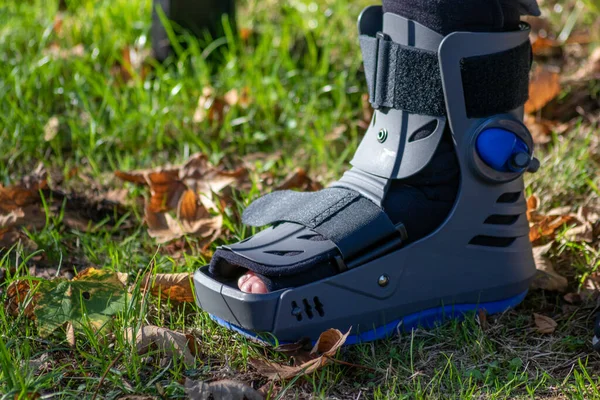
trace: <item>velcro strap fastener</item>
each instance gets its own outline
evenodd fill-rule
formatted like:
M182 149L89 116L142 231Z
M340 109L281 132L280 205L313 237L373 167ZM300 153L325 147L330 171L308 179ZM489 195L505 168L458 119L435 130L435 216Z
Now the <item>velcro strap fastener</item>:
M337 247L345 260L350 260L363 250L387 238L400 237L400 233L382 209L356 192L338 188L329 188L316 192L277 191L259 198L247 207L243 214L242 223L251 226L263 226L281 222L292 222L308 227L333 242Z
M432 116L442 116L446 115L443 87L437 53L395 43L386 35L380 32L376 36L360 35L360 42L369 92L369 99L374 109L383 107L403 110L411 113ZM528 97L529 72L532 59L530 41L525 41L520 45L507 51L481 56L464 58L461 63L461 70L467 113L469 118L478 118L507 112L517 108L525 103Z

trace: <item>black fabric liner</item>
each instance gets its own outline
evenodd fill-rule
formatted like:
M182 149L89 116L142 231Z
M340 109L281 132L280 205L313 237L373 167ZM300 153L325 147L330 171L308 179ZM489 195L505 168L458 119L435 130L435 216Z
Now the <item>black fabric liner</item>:
M337 252L333 253L324 253L298 263L287 266L282 266L276 267L252 261L231 251L222 249L217 249L213 257L209 266L209 273L216 278L235 279L239 278L247 270L253 271L265 284L269 292L285 288L296 287L329 277L335 275L338 271L337 267L332 261Z
M416 114L435 116L445 116L446 109L437 53L398 44L392 41L361 35L360 40L369 90L370 100L374 108L384 107L404 110ZM471 118L485 117L510 111L524 104L528 97L529 71L531 63L531 46L528 40L522 44L507 51L488 55L466 58L461 61L461 69L467 114Z

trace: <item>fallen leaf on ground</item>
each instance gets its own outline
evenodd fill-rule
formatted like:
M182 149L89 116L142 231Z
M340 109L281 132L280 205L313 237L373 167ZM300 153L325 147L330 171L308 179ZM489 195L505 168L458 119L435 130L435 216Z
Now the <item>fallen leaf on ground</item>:
M555 39L535 34L532 34L531 40L532 44L532 51L535 56L539 56L548 57L555 56L559 55L562 51L561 47L562 43Z
M525 113L532 113L542 108L561 93L560 77L558 73L539 66L534 70L529 87L529 98L525 105Z
M36 294L36 302L34 310L36 321L40 335L45 336L66 323L71 322L75 328L88 321L96 329L102 328L111 317L125 309L126 304L127 292L124 286L119 279L117 273L102 269L88 268L78 274L71 280L60 278L48 281L41 281Z
M525 114L524 118L524 122L531 134L535 144L543 145L550 142L553 134L561 135L568 131L571 127L571 123L563 123L549 120L528 114Z
M180 302L194 302L193 287L191 281L191 274L187 273L176 273L172 274L162 273L164 274L147 275L144 279L142 286L144 288L149 288L152 295Z
M71 348L75 348L76 344L75 328L71 322L67 322L66 329L66 338L67 342Z
M249 94L249 87L245 87L240 91L234 88L225 93L223 97L225 102L232 107L238 105L243 108L247 108L252 102L252 100Z
M196 124L206 120L211 123L216 122L221 124L224 118L225 113L229 106L223 98L216 96L215 91L212 87L204 87L201 96L199 97L197 106L192 119Z
M66 226L77 230L88 231L98 223L102 222L104 227L109 227L117 221L121 221L120 228L126 228L127 224L121 218L129 211L121 205L92 193L66 193L59 189L49 187L47 173L41 163L32 173L14 184L7 187L0 185L0 248L9 248L20 240L25 241L28 248L35 245L23 234L24 230L35 231L45 227L49 217L56 217L61 216L61 223Z
M584 241L590 243L594 241L594 224L598 221L600 212L592 207L580 207L577 213L573 213L570 206L560 207L551 210L544 214L538 211L539 203L539 199L534 195L527 199L527 217L530 223L530 229L529 236L530 240L534 245L554 238L557 231L567 224L565 236L568 240L575 241Z
M18 182L10 186L4 186L0 185L0 248L9 248L18 241L22 240L28 243L30 242L22 231L22 227L29 231L40 229L44 227L46 223L46 215L44 211L40 206L40 192L48 188L46 172L41 163L31 175L25 177Z
M224 380L208 383L201 381L196 381L186 378L185 385L185 390L186 394L190 400L207 400L212 399L235 400L263 400L264 396L257 391L243 383L230 380Z
M565 80L570 81L577 81L595 79L600 79L600 47L595 49L593 53L590 56L587 62L576 72L570 77Z
M551 318L540 314L534 313L534 321L538 332L544 334L551 334L556 330L557 326L557 322Z
M192 367L195 363L195 356L197 349L195 338L191 335L170 330L166 328L151 325L147 325L138 330L134 331L134 328L127 328L125 333L128 340L134 340L138 354L144 354L152 349L156 349L170 357L177 356L182 356L186 365Z
M294 364L298 365L311 360L315 357L311 354L313 346L309 338L301 338L298 342L282 345L281 345L273 349L275 351L286 355L293 358Z
M566 215L547 215L540 221L530 226L529 238L532 243L536 243L543 239L550 239L554 238L555 234L559 228L568 223L573 221L574 217L568 214Z
M59 130L59 124L60 126L59 120L56 116L52 116L47 122L44 127L44 140L48 142L54 139L56 136Z
M121 51L121 60L113 65L110 71L110 74L121 82L126 83L130 81L135 77L139 77L143 81L150 70L150 65L145 61L151 56L151 50L137 45L132 47L126 46Z
M58 59L66 59L83 57L85 53L85 49L82 44L78 44L73 47L67 49L61 48L58 43L54 42L55 43L51 43L49 47L43 50L43 54Z
M540 289L552 291L562 291L566 290L568 283L567 279L554 270L551 260L544 256L552 246L552 242L551 242L543 246L534 247L533 250L534 259L537 271L533 281L531 287L535 289Z
M331 358L334 357L339 348L344 344L351 331L351 328L345 335L336 329L330 329L322 333L310 353L312 359L292 366L268 361L266 360L250 359L250 364L256 368L259 373L271 379L289 379L297 376L308 375L331 362Z
M536 220L538 213L537 211L539 207L540 202L539 197L534 194L534 195L531 196L527 198L526 202L527 208L527 218L529 222L536 222Z
M47 172L41 164L35 170L32 174L25 177L15 184L7 187L0 185L0 211L4 214L12 211L21 209L29 205L36 204L39 199L39 192L47 188Z
M5 304L5 308L8 314L14 317L21 315L21 314L28 318L34 319L35 296L33 293L33 289L38 286L39 282L40 281L16 280L11 282L7 289Z
M217 193L226 187L241 180L246 174L244 169L228 171L212 166L204 154L196 154L189 159L187 163L182 165L140 170L128 172L116 171L115 175L125 181L150 187L151 196L145 207L145 218L150 235L162 243L187 235L205 238L211 241L219 235L222 224L222 216L217 213L218 209L212 200L213 193ZM175 211L177 215L171 216L170 211Z
M316 191L322 189L323 187L320 183L316 182L311 179L303 168L297 168L285 178L283 182L276 187L275 190L279 190L300 189L303 191Z

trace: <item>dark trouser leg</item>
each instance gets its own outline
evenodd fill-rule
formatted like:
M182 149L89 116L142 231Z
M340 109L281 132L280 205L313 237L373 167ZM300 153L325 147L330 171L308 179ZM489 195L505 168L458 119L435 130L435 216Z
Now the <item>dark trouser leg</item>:
M235 18L235 0L153 0L152 44L155 56L160 61L164 61L169 55L171 51L171 47L168 37L157 13L157 8L162 9L168 19L172 21L195 36L200 37L207 31L212 38L217 38L223 35L222 22L222 18L224 15L228 16L232 24Z

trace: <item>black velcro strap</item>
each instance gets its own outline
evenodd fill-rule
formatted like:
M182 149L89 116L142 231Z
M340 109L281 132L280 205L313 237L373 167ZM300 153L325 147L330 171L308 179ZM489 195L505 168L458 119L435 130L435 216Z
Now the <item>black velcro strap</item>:
M446 112L444 96L437 53L395 43L385 35L380 33L375 37L360 35L360 41L369 91L370 102L375 109L382 107L405 110L410 113L433 116L444 116ZM469 118L483 117L506 112L515 109L524 104L528 96L529 71L531 63L531 43L527 41L519 46L504 52L481 56L464 58L461 63L461 68L467 114Z
M262 197L252 203L243 213L243 223L250 226L263 226L281 222L293 222L310 228L335 243L345 260L349 260L365 249L387 238L394 237L400 237L400 233L382 209L356 192L338 188L330 188L315 192L277 191Z

